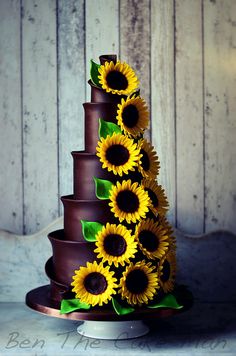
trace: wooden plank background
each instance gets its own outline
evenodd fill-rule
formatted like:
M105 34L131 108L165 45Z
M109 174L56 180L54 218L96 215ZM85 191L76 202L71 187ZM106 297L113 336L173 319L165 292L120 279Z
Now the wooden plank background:
M87 84L90 58L98 62L98 56L103 53L117 53L121 60L127 61L136 71L140 79L141 92L148 104L151 116L150 128L147 133L158 153L161 163L159 182L165 187L170 204L169 219L173 225L187 233L199 234L217 229L226 229L236 233L236 146L236 2L232 0L103 0L0 0L0 140L1 144L0 167L0 228L21 234L28 234L40 230L62 213L59 196L72 193L72 159L70 154L71 150L83 150L84 141L83 137L84 117L82 103L90 98L90 91Z

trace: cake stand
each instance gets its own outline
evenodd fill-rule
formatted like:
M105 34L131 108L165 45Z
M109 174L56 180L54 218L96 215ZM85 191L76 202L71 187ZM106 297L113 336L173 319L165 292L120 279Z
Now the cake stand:
M32 290L26 294L26 305L32 309L38 312L49 316L54 317L72 320L83 321L83 323L77 327L78 333L84 336L99 339L108 339L112 340L117 339L128 339L143 336L149 332L149 327L142 321L152 319L168 317L184 311L184 308L179 310L166 308L156 309L141 308L133 312L133 313L121 316L116 314L112 309L98 309L74 312L66 314L60 314L60 307L58 302L55 302L50 299L50 285L45 285Z

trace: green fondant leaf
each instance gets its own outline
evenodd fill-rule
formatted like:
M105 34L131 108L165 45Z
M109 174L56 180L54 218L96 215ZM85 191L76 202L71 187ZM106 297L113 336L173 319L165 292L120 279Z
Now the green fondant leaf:
M60 314L64 314L69 313L76 310L81 309L86 309L86 310L90 309L91 306L89 304L82 302L78 299L64 299L61 301Z
M102 119L99 119L99 137L102 138L106 138L108 135L111 136L114 134L112 133L119 133L121 134L122 132L119 126L111 122L108 122Z
M108 180L101 179L94 177L95 185L95 190L96 196L98 199L105 200L109 199L110 195L110 190L112 189L113 183Z
M92 222L85 220L81 220L82 227L82 231L84 239L89 242L94 242L96 241L96 237L97 233L101 230L103 226L101 223L97 222Z
M98 77L99 73L98 69L100 68L100 65L96 63L92 60L89 62L91 63L90 66L90 74L91 80L96 86L101 87L101 84L99 83L99 79Z
M157 303L149 305L148 307L151 308L164 308L179 309L183 308L183 305L178 304L178 303L174 295L170 294L166 294L161 301Z
M124 315L129 314L133 312L134 312L135 309L130 306L120 304L115 298L112 298L112 304L115 311L118 315Z

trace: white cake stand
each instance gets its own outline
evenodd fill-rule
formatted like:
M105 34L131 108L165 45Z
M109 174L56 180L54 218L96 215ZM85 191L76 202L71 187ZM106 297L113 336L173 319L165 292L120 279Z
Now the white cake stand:
M26 296L26 305L36 311L49 316L71 320L81 321L83 323L78 326L77 331L80 335L97 339L118 340L136 338L144 335L149 332L149 327L142 320L155 320L161 318L168 317L183 312L183 309L177 310L168 308L158 309L149 309L145 308L137 310L131 314L120 316L110 309L87 311L77 311L66 314L60 314L60 307L58 302L53 302L50 297L50 285L39 287L28 292Z

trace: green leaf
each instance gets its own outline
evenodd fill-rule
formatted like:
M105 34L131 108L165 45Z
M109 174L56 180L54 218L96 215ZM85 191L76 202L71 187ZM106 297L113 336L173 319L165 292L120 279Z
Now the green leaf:
M133 312L134 312L135 309L130 306L120 304L115 298L112 298L112 304L115 311L118 315L124 315L129 314Z
M85 220L80 220L82 225L82 231L84 239L89 242L94 242L96 241L96 237L97 233L101 230L103 226L101 223L97 222L92 222Z
M183 308L183 305L178 304L178 303L174 295L170 294L166 294L163 299L159 302L154 304L149 305L148 307L151 308L166 308L175 309L179 309Z
M95 190L96 196L98 199L105 200L109 199L110 195L110 190L112 189L113 183L108 180L101 179L94 177L95 185Z
M78 299L64 299L61 301L60 314L64 314L69 313L76 310L80 309L84 309L86 310L90 309L91 306L89 304L82 302Z
M105 138L109 135L110 136L114 135L113 134L113 133L117 133L121 134L122 132L119 126L111 122L108 122L102 119L99 119L99 137L102 138L102 137Z
M101 84L99 83L99 79L98 77L99 73L98 69L100 68L100 65L96 63L92 60L90 62L90 76L91 80L95 86L101 87Z

